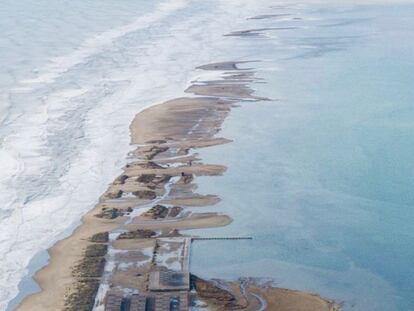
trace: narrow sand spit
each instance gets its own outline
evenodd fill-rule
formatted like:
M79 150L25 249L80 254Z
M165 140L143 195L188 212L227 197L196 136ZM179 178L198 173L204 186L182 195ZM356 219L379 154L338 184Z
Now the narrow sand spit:
M217 136L226 117L240 103L252 104L265 99L255 95L249 84L257 80L252 69L239 69L244 62L223 62L199 66L200 70L219 71L222 77L211 81L195 81L186 91L189 97L177 98L148 108L136 115L131 125L131 143L137 148L130 153L122 174L111 183L93 210L83 217L82 223L70 237L55 244L49 251L51 259L49 264L34 275L42 291L26 298L16 310L23 311L46 311L105 310L105 304L120 305L122 301L138 304L150 296L160 300L170 299L168 295L151 292L151 288L163 286L161 275L174 271L184 278L180 288L172 292L180 301L183 310L187 310L192 301L204 301L211 310L229 310L236 306L241 310L291 310L334 311L337 305L316 295L268 286L261 286L255 283L234 283L205 281L193 276L186 281L184 276L189 276L189 251L192 239L182 230L208 228L229 225L232 220L230 216L222 214L213 206L222 199L213 194L196 193L198 176L218 176L225 173L226 167L218 163L204 163L195 150L232 142ZM198 206L211 206L212 212L197 212ZM191 295L187 287L190 283L195 290Z

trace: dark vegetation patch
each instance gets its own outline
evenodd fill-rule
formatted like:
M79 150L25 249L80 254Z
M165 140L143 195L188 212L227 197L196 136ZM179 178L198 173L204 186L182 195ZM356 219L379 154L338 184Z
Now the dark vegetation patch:
M122 197L123 191L121 190L117 190L119 191L111 192L107 192L105 196L109 199L117 199L121 197Z
M148 153L147 158L148 160L152 160L155 156L168 150L169 148L167 147L153 146Z
M106 244L92 244L94 245L89 245L85 251L85 257L102 257L106 255L108 247Z
M115 208L102 208L101 212L95 215L95 216L99 218L110 219L114 219L118 217L123 216L128 213L132 211L132 208L128 208L127 210Z
M224 308L226 310L235 310L240 308L234 295L229 291L210 282L200 278L192 274L191 273L190 280L190 284L191 288L196 290L197 294L202 298L206 299L219 306Z
M83 280L85 281L78 282L76 286L74 291L66 297L65 302L65 306L63 311L89 311L93 310L94 303L97 292L99 288L99 284L100 284L99 280Z
M73 274L75 277L84 278L97 278L101 277L102 274L104 269L105 263L105 258L101 257L84 257L75 267L73 270Z
M122 239L135 239L146 238L150 238L156 235L156 232L155 232L151 230L140 229L133 231L125 232L119 235L117 239L119 240Z
M156 164L155 162L149 161L150 162L142 163L138 164L139 167L147 169L163 169L165 168L160 165ZM128 168L131 165L127 165Z
M118 177L117 177L115 181L114 180L114 184L124 184L127 179L128 179L128 176L126 175L122 175Z
M107 243L109 240L109 233L107 232L100 232L102 233L97 233L93 235L90 239L90 242L99 243Z
M76 284L73 290L65 298L65 305L62 311L92 311L94 306L95 299L100 283L100 278L103 273L105 265L105 259L104 257L107 253L108 246L105 244L100 244L108 241L108 232L94 234L89 240L98 244L88 245L84 253L83 257L72 270L72 273L76 279Z
M166 140L150 140L145 143L149 144L163 144L167 142Z
M194 176L191 174L186 174L182 175L182 176L180 180L182 183L187 184L191 183L194 180Z
M176 217L180 214L183 209L183 208L179 206L175 206L171 208L170 209L168 216L171 217Z
M143 174L141 175L137 178L137 180L138 182L143 183L149 183L153 181L156 175L154 174Z
M168 214L168 208L162 205L158 205L160 204L153 206L151 209L144 213L144 216L149 217L153 219L165 218Z
M154 189L156 185L163 184L164 184L168 182L170 180L171 176L162 174L161 175L151 174L142 174L137 178L137 182L146 184L148 187L153 186Z
M140 190L138 191L132 192L134 193L132 194L141 199L147 199L152 200L156 198L157 197L156 192L149 190Z

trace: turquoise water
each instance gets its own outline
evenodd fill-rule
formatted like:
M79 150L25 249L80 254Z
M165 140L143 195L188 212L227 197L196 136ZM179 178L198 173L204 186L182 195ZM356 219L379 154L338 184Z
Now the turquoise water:
M203 276L235 278L241 276L271 277L280 286L317 292L345 303L345 310L414 310L414 268L411 261L414 256L413 190L414 102L414 33L414 5L335 6L298 6L285 10L307 19L291 21L263 20L262 26L281 26L294 25L300 27L288 31L268 32L266 38L235 39L247 55L253 39L257 48L258 74L267 83L254 85L258 92L276 100L259 103L245 103L242 108L235 110L226 122L222 136L233 139L234 143L201 151L205 162L225 163L230 169L223 177L202 179L200 192L219 194L224 200L213 209L232 215L234 222L226 228L209 230L205 235L253 235L254 241L228 242L198 242L193 246L192 271Z
M253 235L254 241L196 243L192 269L201 276L235 278L241 276L271 277L281 286L312 291L343 301L347 310L414 310L414 270L410 261L414 254L412 217L413 187L412 135L414 42L412 33L414 5L358 5L335 4L315 5L307 1L227 0L87 1L4 0L0 5L0 180L0 310L11 309L35 287L29 277L46 261L45 250L67 234L85 212L92 208L109 183L119 174L129 150L129 125L134 115L146 106L182 95L188 83L203 73L193 68L206 63L233 60L259 60L252 65L265 83L253 84L259 94L275 100L248 104L233 111L224 128L223 136L233 139L234 143L201 151L206 161L227 164L230 170L221 178L201 178L200 192L221 194L223 201L213 209L232 215L234 222L226 228L206 230L205 234ZM257 37L227 37L222 35L234 31L272 27ZM246 19L259 14L289 14L269 19Z

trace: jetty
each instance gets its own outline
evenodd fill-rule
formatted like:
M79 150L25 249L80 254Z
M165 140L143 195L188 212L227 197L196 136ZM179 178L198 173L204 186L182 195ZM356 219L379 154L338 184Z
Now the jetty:
M254 238L250 237L193 237L192 239L193 241L208 240L251 240Z

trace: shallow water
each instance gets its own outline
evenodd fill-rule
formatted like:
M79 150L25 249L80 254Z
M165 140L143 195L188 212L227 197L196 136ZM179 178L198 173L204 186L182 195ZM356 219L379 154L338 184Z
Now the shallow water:
M270 276L282 286L311 291L344 301L350 310L414 310L414 269L409 265L414 253L412 215L412 114L413 36L410 32L414 7L409 5L379 6L312 5L300 2L242 1L89 1L53 2L25 0L18 2L5 0L0 5L1 52L0 64L0 311L21 289L20 298L34 287L28 279L28 265L37 266L45 259L44 250L70 231L84 213L92 207L109 182L118 174L130 149L128 127L135 113L146 106L181 95L189 81L203 73L193 68L204 63L231 60L261 60L252 64L266 83L253 84L259 94L276 100L259 103L245 103L242 108L234 110L225 125L222 136L233 139L235 143L203 150L203 159L228 165L229 171L221 178L201 178L201 192L222 195L223 201L214 208L232 215L234 222L226 228L206 230L205 235L253 235L254 241L222 242L196 242L191 267L198 274L209 277ZM222 37L225 33L260 28L275 28L250 37ZM245 20L260 14L288 14L278 18Z
M226 228L210 230L203 234L212 236L249 235L254 237L253 241L194 242L191 270L202 276L236 278L240 276L272 277L279 286L312 291L345 302L345 310L414 310L414 271L412 260L414 255L413 194L413 146L414 92L412 87L414 60L413 20L414 6L304 6L289 9L278 9L271 12L282 13L287 11L302 19L293 21L264 20L261 27L297 25L297 29L281 32L268 31L266 37L255 39L262 62L257 64L258 74L267 83L254 85L260 94L277 100L269 102L246 103L232 114L225 124L222 136L233 139L234 143L204 150L202 154L207 163L225 163L230 168L222 178L202 178L200 192L219 194L224 200L214 208L233 216L234 222Z

